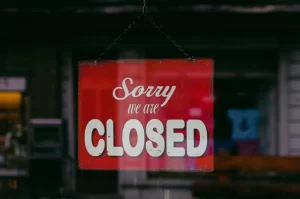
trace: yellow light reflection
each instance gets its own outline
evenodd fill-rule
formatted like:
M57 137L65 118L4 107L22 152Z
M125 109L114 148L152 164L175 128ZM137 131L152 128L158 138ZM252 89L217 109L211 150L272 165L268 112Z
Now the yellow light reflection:
M22 93L18 92L0 92L0 109L17 109L19 108L21 103Z
M16 121L15 120L19 121L18 120L20 119L20 115L19 112L5 113L7 112L0 112L0 120L3 119L8 119Z
M8 183L9 187L14 190L16 190L18 186L17 181L15 180L9 180Z

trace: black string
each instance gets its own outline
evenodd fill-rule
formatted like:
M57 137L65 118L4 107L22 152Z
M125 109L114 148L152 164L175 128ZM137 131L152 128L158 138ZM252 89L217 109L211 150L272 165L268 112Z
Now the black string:
M142 15L146 17L150 22L153 26L155 28L169 40L176 49L177 49L188 58L189 61L195 62L195 60L194 56L189 55L187 52L185 52L181 45L177 44L176 41L171 38L171 36L164 32L153 20L149 15L147 9L147 5L146 0L143 0L142 14L137 17L119 36L105 49L95 61L95 65L107 51L120 40L121 40L124 35L132 28L141 17Z
M94 64L97 64L98 62L106 52L120 40L121 40L124 35L132 28L141 17L143 15L139 15L124 31L106 48L94 62Z
M171 36L166 33L162 30L160 26L157 25L149 15L147 9L146 0L143 0L144 3L143 8L143 13L151 23L154 27L155 28L165 36L175 47L176 48L188 58L189 60L194 62L195 60L195 58L187 53L188 52L185 52L181 45L177 44L176 41L171 38Z

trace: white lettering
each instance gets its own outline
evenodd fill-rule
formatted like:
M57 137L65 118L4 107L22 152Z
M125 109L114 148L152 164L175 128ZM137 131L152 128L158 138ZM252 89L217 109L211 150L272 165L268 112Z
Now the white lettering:
M159 119L153 119L148 122L145 129L140 121L136 119L131 119L126 122L120 135L122 146L115 146L114 141L114 137L119 135L114 135L114 125L113 120L109 119L106 123L106 145L104 140L100 138L96 146L93 145L92 139L95 128L100 136L105 136L105 128L101 121L96 119L93 119L86 125L84 139L86 149L91 156L96 157L100 156L104 151L106 146L108 156L112 156L119 157L124 155L124 151L129 157L138 157L145 150L152 157L159 157L164 154L166 148L166 155L172 157L184 157L186 154L191 157L200 157L205 153L208 143L208 134L204 123L200 120L188 120L186 124L187 133L186 148L175 146L175 143L183 142L185 138L183 134L175 131L175 129L182 129L186 126L184 120L168 120L166 123L166 141L163 136L164 130L164 125ZM199 131L200 137L199 145L194 146L194 132L195 130ZM133 147L131 141L137 142ZM136 130L136 135L133 134L132 130ZM148 140L146 141L145 135L147 136ZM155 142L156 146L153 146Z
M135 114L133 113L138 114L140 112L141 104L129 104L128 109L128 114Z
M118 147L114 146L115 139L114 138L114 125L113 120L109 119L106 124L107 132L107 154L110 156L122 156L124 153L124 151L122 147Z
M105 134L105 130L104 126L101 121L96 119L93 119L89 121L85 129L85 146L88 152L91 156L96 157L100 156L103 152L105 147L105 143L103 139L100 139L98 142L97 146L95 147L92 142L93 131L96 129L99 135L103 136Z
M204 123L200 120L188 120L187 123L187 155L190 157L198 157L202 156L205 152L208 144L208 135L206 127ZM198 130L200 137L199 143L197 147L194 146L195 140L194 133L195 135L195 130Z
M137 86L130 92L126 84L127 80L129 83L129 84L133 84L133 79L131 78L124 78L122 82L122 86L120 87L116 87L113 91L113 97L117 100L124 100L128 97L130 96L135 97L139 97L143 95L143 93L146 97L150 97L154 95L156 97L163 97L165 98L164 102L160 105L162 107L166 105L172 96L176 89L176 86L157 86L154 90L154 87L152 86L148 86L145 90L144 86L139 85ZM123 95L122 97L118 97L117 94L117 92L118 90L123 91Z
M165 143L164 139L162 135L164 130L164 127L161 121L157 119L152 119L147 123L146 130L146 134L149 139L146 143L146 149L150 156L155 157L160 157L164 152L165 147ZM154 147L153 143L151 142L155 142L157 145L157 147Z
M183 142L184 140L184 135L181 133L177 133L176 134L175 129L183 129L185 126L184 120L168 120L167 123L167 152L168 156L173 157L183 157L185 154L185 149L182 147L176 147L173 145L177 142Z
M125 151L128 155L132 157L136 157L140 155L143 152L145 140L145 134L143 126L139 121L135 119L131 119L126 122L123 129L122 138L123 146ZM130 142L131 141L130 136L132 129L135 129L137 134L137 139L133 139L137 142L135 147L132 146Z

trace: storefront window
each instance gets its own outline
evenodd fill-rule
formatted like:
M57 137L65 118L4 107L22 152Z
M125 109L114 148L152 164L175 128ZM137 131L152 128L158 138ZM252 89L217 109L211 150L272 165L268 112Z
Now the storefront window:
M27 141L26 130L24 126L24 102L24 97L22 92L12 91L1 91L0 94L0 167L9 168L23 168L26 166L27 146Z
M278 51L271 49L246 49L210 49L189 51L193 56L201 58L210 58L214 59L214 90L215 100L214 104L215 108L214 119L215 126L214 133L214 143L215 153L224 150L233 155L275 154L276 152L276 100L277 77L278 63L277 64ZM162 58L175 56L174 51L168 51L160 48L154 51L147 50L147 54L152 58Z
M221 150L225 150L234 155L246 155L269 154L273 154L276 140L276 132L274 126L276 122L276 71L277 67L271 54L267 53L263 55L247 53L238 53L239 56L235 58L234 53L227 57L221 56L216 60L215 87L215 152L217 153Z
M272 84L269 80L249 79L236 79L232 78L228 80L224 79L217 82L218 89L215 92L216 96L215 107L216 108L215 115L215 148L217 153L220 149L224 148L230 151L234 154L241 154L246 155L264 153L267 149L261 147L262 143L265 143L269 140L263 135L272 133L274 135L275 132L270 132L268 128L268 121L272 116L267 112L266 108L274 108L274 99L265 99L272 90ZM260 85L267 85L271 88L267 88L260 90ZM264 105L261 101L265 101ZM270 145L271 139L269 143Z

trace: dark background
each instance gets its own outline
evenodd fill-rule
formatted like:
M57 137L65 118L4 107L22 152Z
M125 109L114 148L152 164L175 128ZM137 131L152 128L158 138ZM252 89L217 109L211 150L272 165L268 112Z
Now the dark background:
M197 58L213 58L215 62L215 72L231 72L236 74L230 77L216 77L214 84L217 99L215 117L216 121L224 120L226 109L233 106L240 108L256 106L256 99L259 94L263 93L272 85L277 84L280 53L290 46L299 43L300 28L299 23L299 6L297 1L250 1L244 2L231 0L199 1L194 0L178 1L164 1L152 0L146 3L149 14L161 29L177 41L187 53ZM102 1L79 1L63 0L59 1L0 1L0 71L4 72L29 74L29 94L31 98L31 117L62 117L61 79L65 49L69 49L72 53L75 83L77 78L77 63L81 60L90 60L97 59L100 55L137 17L142 11L142 1L132 0ZM145 18L141 17L132 28L103 55L101 59L119 59L124 51L137 51L134 58L187 58L179 50ZM77 170L77 191L89 193L116 193L118 185L117 178L118 172L98 171L81 171ZM230 122L226 120L220 127L216 127L216 137L222 139L230 139ZM267 73L272 75L256 78L245 78L245 72ZM75 113L77 105L76 98L77 85L74 84ZM246 96L238 96L238 92L246 92ZM77 131L75 123L75 138Z

